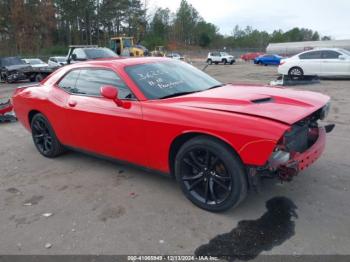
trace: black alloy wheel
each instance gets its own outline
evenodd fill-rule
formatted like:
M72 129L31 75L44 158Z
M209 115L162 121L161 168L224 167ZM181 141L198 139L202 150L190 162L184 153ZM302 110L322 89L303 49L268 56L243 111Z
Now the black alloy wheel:
M59 155L64 152L64 148L62 144L58 140L48 120L42 114L38 113L33 118L31 122L32 135L34 143L37 149L43 156L51 158L55 157Z
M243 167L236 155L232 153L228 147L220 141L211 138L203 137L198 137L187 142L180 150L176 158L175 171L177 179L180 183L182 189L186 196L195 204L200 207L209 211L223 211L237 205L245 198L247 189L246 179Z

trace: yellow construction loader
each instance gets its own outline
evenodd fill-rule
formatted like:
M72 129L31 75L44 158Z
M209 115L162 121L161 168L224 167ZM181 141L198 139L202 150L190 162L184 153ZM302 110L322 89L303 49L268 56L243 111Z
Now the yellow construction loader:
M110 49L111 49L119 55L122 56L132 56L139 57L146 56L148 52L148 51L144 46L137 44L136 45L133 37L116 36L118 37L112 37L110 40Z

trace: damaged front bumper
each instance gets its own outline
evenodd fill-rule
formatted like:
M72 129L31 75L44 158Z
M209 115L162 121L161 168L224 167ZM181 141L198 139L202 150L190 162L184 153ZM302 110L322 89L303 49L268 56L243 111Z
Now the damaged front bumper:
M272 178L276 177L283 181L291 181L293 177L297 175L300 171L304 170L314 163L322 154L325 148L326 140L326 134L332 131L335 125L331 124L323 127L311 128L308 133L308 138L310 144L307 149L301 152L286 151L282 150L277 150L273 152L266 166L261 168L253 167L249 169L249 177L251 185L257 185L259 177L265 177Z
M323 152L325 148L326 140L326 133L332 131L334 125L331 126L315 128L312 132L312 136L315 136L315 141L312 146L302 153L296 152L290 154L290 159L286 163L279 166L276 171L279 178L283 180L289 181L301 171L307 168L311 165L320 157Z

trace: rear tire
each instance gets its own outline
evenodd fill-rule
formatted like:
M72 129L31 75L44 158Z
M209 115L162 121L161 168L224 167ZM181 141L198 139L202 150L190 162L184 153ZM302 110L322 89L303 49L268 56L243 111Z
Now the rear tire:
M55 133L48 120L42 113L38 113L32 118L31 125L32 135L33 141L38 151L44 156L49 158L53 158L58 156L64 152L65 150L64 146L60 142L56 136Z
M175 163L175 175L177 180L180 184L182 191L189 200L200 208L213 212L220 212L236 206L247 196L247 183L246 176L243 165L237 155L233 152L231 148L222 142L216 139L204 136L199 136L188 141L182 146L176 156Z

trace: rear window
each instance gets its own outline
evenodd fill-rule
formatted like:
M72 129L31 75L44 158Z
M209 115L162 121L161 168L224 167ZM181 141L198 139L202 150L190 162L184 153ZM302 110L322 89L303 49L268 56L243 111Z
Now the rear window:
M3 58L0 60L1 66L5 66L20 65L24 64L26 63L19 58L17 57L6 57L8 58Z

